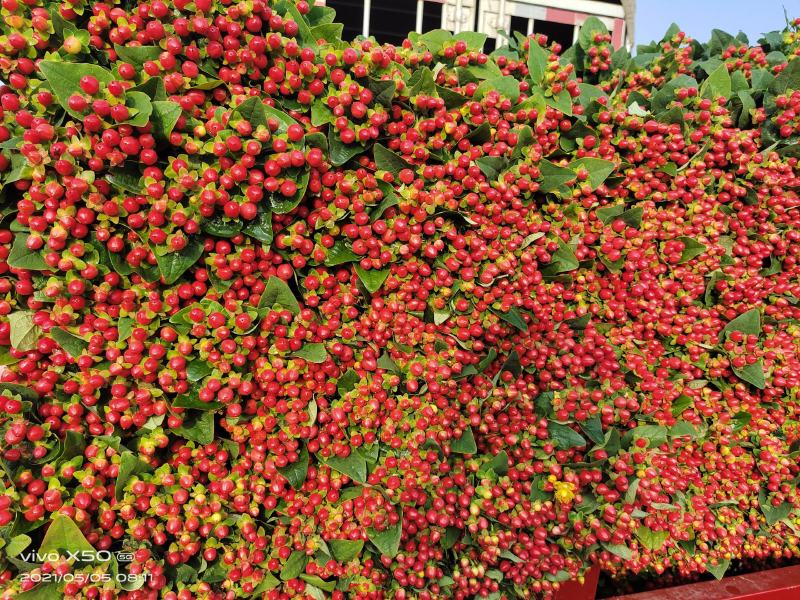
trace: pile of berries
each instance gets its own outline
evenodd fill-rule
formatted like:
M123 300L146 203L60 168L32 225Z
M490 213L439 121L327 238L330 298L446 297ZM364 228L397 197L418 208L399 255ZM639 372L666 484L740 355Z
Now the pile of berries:
M547 597L595 563L613 577L669 574L675 580L725 573L729 566L800 557L800 176L800 67L797 22L754 45L719 31L703 46L674 28L635 57L611 47L609 33L597 18L585 22L576 46L564 52L541 36L517 37L487 56L481 33L413 32L399 48L367 39L344 41L333 10L301 0L198 0L110 2L0 0L0 185L0 598L187 599L284 598L501 599Z

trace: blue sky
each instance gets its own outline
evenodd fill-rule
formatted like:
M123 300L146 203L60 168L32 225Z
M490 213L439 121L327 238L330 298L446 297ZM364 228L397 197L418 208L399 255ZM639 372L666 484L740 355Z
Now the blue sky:
M636 15L635 44L641 44L660 39L670 23L675 22L689 35L701 42L708 42L711 30L715 28L735 34L740 30L747 34L752 45L764 32L784 28L784 6L790 18L800 17L800 0L636 0Z

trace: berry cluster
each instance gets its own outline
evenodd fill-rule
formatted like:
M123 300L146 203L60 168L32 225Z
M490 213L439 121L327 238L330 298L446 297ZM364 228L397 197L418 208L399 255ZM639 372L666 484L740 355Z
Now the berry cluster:
M488 56L481 33L413 32L399 48L369 40L343 41L333 10L301 0L195 0L114 2L0 0L0 111L0 598L187 599L283 598L546 598L595 562L615 578L668 572L679 578L724 574L729 565L800 557L800 263L800 66L796 26L766 35L757 47L719 31L703 46L674 28L635 57L611 47L609 33L597 18L585 22L577 45L565 52L541 36L516 37Z

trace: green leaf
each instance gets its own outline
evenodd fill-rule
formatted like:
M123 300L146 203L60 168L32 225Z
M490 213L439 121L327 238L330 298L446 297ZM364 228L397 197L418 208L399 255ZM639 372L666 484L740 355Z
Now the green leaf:
M308 557L304 551L300 550L296 550L289 556L280 573L280 579L284 581L295 579L303 572L308 561Z
M565 321L568 325L573 331L580 332L585 331L586 328L591 319L591 313L586 313L581 316Z
M171 101L162 101L158 100L152 102L152 114L149 116L153 126L153 131L154 135L164 138L168 138L180 117L182 112L180 105Z
M483 48L488 36L483 33L468 31L463 31L453 36L453 41L464 41L467 45L468 51L475 51L480 52Z
M125 169L119 168L117 169L111 169L106 176L107 181L113 186L119 189L135 195L140 195L143 191L143 187L140 182L142 177L138 170L132 169Z
M691 423L683 421L680 421L668 429L668 437L682 437L687 436L692 439L700 439L705 435L706 429L703 425L695 425ZM691 406L691 400L689 405L682 408L678 405L674 405L672 410L674 415L679 415L686 407ZM680 409L676 412L676 408Z
M543 158L539 164L540 174L542 180L540 186L539 191L543 193L550 193L558 191L562 188L569 182L575 179L575 174L571 169L559 166Z
M0 392L6 392L15 395L19 395L22 399L33 403L39 399L38 393L34 390L28 387L22 385L11 383L0 383Z
M635 101L628 106L628 113L631 115L641 117L646 117L650 114L647 110L640 106L638 102Z
M512 153L511 159L516 162L524 157L526 153L535 142L533 131L530 126L524 125L518 129L518 137L517 142Z
M10 168L3 173L0 183L0 188L6 185L22 180L30 180L33 175L33 169L24 156L20 153L15 152L11 154L11 163ZM13 222L11 228L13 232L16 222Z
M312 600L325 600L325 596L324 591L314 585L308 584L305 587L304 593L308 595ZM305 579L306 576L301 576L301 579Z
M68 103L69 97L74 94L83 95L80 85L80 79L86 75L94 76L103 87L115 79L112 73L97 65L80 63L72 63L61 61L42 60L39 64L39 69L49 85L60 105L73 117L77 119L83 119L84 115L70 109Z
M549 52L543 48L532 38L529 43L529 49L527 63L529 71L529 76L535 84L540 85L546 72L549 55Z
M624 223L630 227L635 228L639 228L641 224L644 209L640 206L638 207L634 207L625 211L618 216Z
M588 182L593 191L601 185L614 170L616 166L614 162L596 158L581 158L570 163L570 168L573 172L577 173L579 169L585 169L589 172Z
M511 561L514 563L521 563L526 562L515 554L508 550L504 550L500 552L500 557Z
M738 119L738 127L742 129L746 128L751 121L753 112L756 108L756 103L752 96L748 91L741 90L737 92L737 96L742 104L742 111Z
M765 376L763 368L763 362L761 358L754 363L741 368L733 368L734 374L740 379L750 384L759 389L765 389L766 385Z
M473 99L478 100L482 98L491 91L496 91L502 96L509 99L514 103L518 101L521 93L518 80L515 76L507 76L494 77L481 82L473 95Z
M558 239L559 248L552 254L551 261L545 268L548 275L552 275L572 271L579 267L579 262L571 246Z
M450 318L451 314L448 310L433 309L433 320L435 325L440 325L446 322Z
M369 78L368 81L368 88L374 93L374 101L382 105L386 108L391 108L396 89L396 83L392 80L388 80Z
M360 260L360 257L354 253L348 245L342 240L337 240L331 248L327 250L327 254L324 261L325 266L337 266L343 264Z
M515 377L519 377L522 372L519 355L516 350L512 350L501 367L500 371L495 375L494 384L496 385L501 373L507 371L512 373Z
M61 328L56 327L50 330L49 334L68 354L74 358L79 356L88 348L89 344L87 341Z
M29 250L26 245L28 234L20 233L15 235L14 242L7 259L7 265L13 268L37 271L47 270L50 268L41 256L39 252Z
M230 238L240 233L242 226L242 221L239 219L229 219L221 215L215 215L214 217L204 219L201 225L204 232L217 237Z
M381 144L377 143L373 148L374 157L376 165L379 170L384 170L389 172L396 176L404 169L413 169L414 167L404 160L401 156L390 150Z
M588 445L586 440L577 432L567 425L562 424L550 421L548 424L548 432L550 437L557 445L559 449L564 450L574 447L580 447Z
M174 283L190 268L198 261L202 254L204 249L203 244L193 237L183 249L177 252L170 252L161 256L156 255L156 259L161 276L166 284L170 285Z
M729 322L723 329L720 338L721 340L726 332L738 331L746 335L760 336L762 330L760 310L757 308L753 308L738 316Z
M18 534L10 540L5 548L5 554L9 557L15 557L29 546L32 540L27 534Z
M309 587L330 592L334 590L336 586L337 581L326 581L315 575L311 575L301 574L299 578L311 585L306 587L306 593L310 593L308 590ZM319 596L312 594L316 600L324 600L325 596L320 591Z
M315 128L332 122L333 117L331 112L327 107L322 100L317 100L312 104L311 111L311 123ZM327 137L325 142L327 148Z
M467 427L460 438L452 440L450 446L451 452L474 455L477 451L477 447L471 427Z
M328 466L337 471L348 476L354 481L361 483L365 483L367 476L367 465L366 460L362 454L356 450L352 450L350 454L346 457L332 456L325 461Z
M329 547L333 555L334 559L341 563L348 563L361 553L364 544L364 540L342 540L336 539L327 541Z
M393 558L398 554L401 539L402 529L402 519L395 524L382 531L377 531L373 528L367 528L367 534L369 539L383 555Z
M273 214L287 214L296 208L304 198L310 177L310 169L306 169L298 176L292 176L291 179L296 182L296 191L294 195L290 197L286 197L279 193L275 193L270 196L270 203Z
M284 111L269 105L262 102L261 105L264 111L267 121L266 125L270 119L277 121L278 125L277 133L283 133L292 125L299 123Z
M451 526L446 528L445 533L441 538L442 546L445 550L452 548L461 536L462 532L460 528Z
M611 553L625 560L631 560L633 556L632 551L626 546L622 544L613 544L609 543L601 542L601 546L606 550Z
M508 461L508 454L504 451L502 451L494 456L479 469L479 473L484 473L493 472L500 476L507 474L509 470Z
M435 90L435 86L433 72L427 67L422 67L413 72L407 83L407 93L408 97L414 97L420 95L424 95L429 96L433 94Z
M650 448L656 447L666 442L667 438L667 428L659 425L642 425L631 430L632 435L634 438L648 440Z
M491 348L486 356L482 358L477 367L477 371L481 373L485 371L492 363L497 357L497 351L493 348Z
M595 210L595 214L603 224L609 224L615 220L625 211L625 204L618 204L609 206L602 207Z
M378 181L378 187L381 191L383 195L383 199L379 205L369 211L370 218L373 222L380 218L388 208L398 205L400 200L391 184L382 181Z
M175 408L184 408L205 411L214 411L218 410L224 406L222 403L216 401L204 402L198 396L197 390L195 389L189 393L178 396L171 405Z
M700 89L700 93L701 97L714 100L722 95L726 100L730 98L732 91L732 81L725 62L713 71L703 83Z
M682 264L704 253L707 248L705 245L690 237L685 236L681 236L676 239L682 241L685 246L680 259L679 264Z
M751 75L750 80L753 91L764 91L769 89L774 79L773 75L769 70L762 68L753 68L751 71Z
M327 352L323 343L306 343L299 349L293 353L293 356L302 358L308 362L317 364L325 362L327 356Z
M266 126L268 125L264 102L259 97L251 96L245 100L232 111L231 120L233 120L233 116L237 115L242 119L251 124L253 128L260 126Z
M530 501L535 502L542 502L553 499L551 493L543 490L541 486L543 480L539 479L534 479L531 483Z
M445 103L445 106L448 110L462 106L469 101L467 97L448 88L437 85L434 85L436 93Z
M528 325L518 311L513 306L506 312L502 312L498 310L493 310L494 313L500 318L523 332L528 332Z
M488 122L485 121L470 132L464 137L469 140L474 144L484 144L492 139L491 126Z
M67 461L82 454L85 448L86 444L84 437L78 432L70 430L65 435L64 439L60 441L58 456L54 457L53 461L57 458Z
M119 60L129 63L135 67L139 72L146 61L157 61L162 51L159 46L129 46L131 45L121 46L114 43L114 48L118 56Z
M121 454L118 474L115 484L115 498L119 500L129 479L134 475L151 471L152 469L148 464L141 460L130 451L126 451Z
M580 83L579 88L581 92L578 98L579 104L585 108L589 107L591 103L599 98L608 96L607 94L597 86L586 83Z
M36 347L36 344L41 334L41 329L33 321L34 312L29 311L19 311L8 314L8 319L10 327L10 342L12 347L19 351L29 351Z
M344 26L342 23L330 23L326 24L321 24L310 29L311 36L316 40L324 40L331 43L334 43L342 39L342 35Z
M498 179L500 175L508 165L508 161L504 157L486 156L476 158L475 163L490 182Z
M732 418L733 426L733 431L735 432L739 431L745 427L750 423L752 419L752 415L745 411L740 411L735 414Z
M125 95L126 106L132 109L130 118L124 122L136 127L143 127L147 125L150 119L153 109L152 104L148 95L142 92L128 91Z
M339 377L337 384L337 390L340 396L343 396L354 388L360 379L356 372L351 368L346 371L343 375Z
M714 576L717 580L721 580L724 576L728 569L731 561L728 558L720 561L719 560L717 565L706 564L706 570Z
M589 16L583 23L579 31L578 40L578 45L584 50L588 50L594 43L594 37L596 33L607 34L608 30L604 23L601 20L594 16Z
M638 228L642 223L642 215L644 215L644 209L640 206L636 206L625 211L625 204L616 204L612 206L605 206L596 210L595 213L600 220L606 225L620 219L630 227Z
M682 88L697 87L697 81L693 78L683 74L672 78L661 87L650 99L651 112L657 115L666 109L675 96L677 89Z
M545 232L540 231L529 235L525 237L521 245L520 244L520 249L526 248L532 244L539 239L540 239L546 235Z
M188 440L204 445L212 443L214 439L214 413L209 411L195 411L191 413L187 411L182 425L174 430L176 434L181 436Z
M300 488L305 481L309 464L309 453L305 444L301 450L298 460L283 467L279 467L278 470L288 481L292 488L296 489Z
M373 294L379 290L388 277L390 270L389 268L377 270L373 269L368 270L364 269L359 265L355 265L355 270L359 278L369 293Z
M792 60L788 64L774 79L769 86L769 91L776 95L780 95L784 94L789 90L796 90L800 89L800 64L796 64L796 61Z
M589 514L593 512L598 508L600 504L597 498L594 494L590 493L582 493L582 501L574 507L582 514Z
M161 77L150 77L139 85L130 88L130 91L136 91L144 93L153 101L165 101L167 98L165 86Z
M767 525L771 527L791 514L793 507L792 502L784 502L778 506L773 506L771 502L766 498L766 494L762 491L759 495L759 504L766 521Z
M605 440L602 428L602 424L599 416L594 416L580 423L580 427L587 437L596 444L603 444Z
M669 510L667 511L679 510L680 507L674 504L656 502L652 502L650 506L658 510Z
M16 600L52 600L56 598L62 598L64 594L60 591L58 583L41 583L26 592L19 593L14 596Z
M360 143L344 144L336 132L334 127L328 127L328 136L329 154L328 159L334 167L344 165L347 161L356 156L363 153L365 149Z
M317 400L313 399L308 405L309 425L313 425L316 423L318 412L318 406L316 401Z
M654 531L648 527L644 526L640 526L636 532L636 536L640 541L648 550L655 551L661 549L670 535L668 531Z
M283 280L275 276L271 276L268 280L264 291L262 295L257 308L259 315L263 315L274 306L278 305L295 315L300 314L300 307L298 301L289 287Z
M418 37L418 43L425 45L430 52L435 55L443 48L443 46L453 39L453 34L447 30L441 29L437 29L426 32Z
M376 362L377 367L392 372L399 373L400 369L388 353L383 353Z
M73 552L88 552L94 554L96 549L88 542L76 524L67 516L61 513L57 513L52 519L39 548L39 553L43 555L52 552L59 553L60 551Z
M535 402L535 413L540 416L548 416L552 414L553 409L554 391L545 391L538 395L534 402Z
M264 593L275 588L279 586L280 584L279 580L274 577L269 571L265 571L264 578L258 586L253 589L252 593L252 597L255 598L261 597Z
M253 220L246 223L241 232L267 245L271 244L273 240L272 215L271 211L260 204L258 208L257 217Z
M706 286L703 299L706 306L712 306L715 304L717 291L716 286L721 281L727 280L728 277L720 270L718 269L710 273L709 281Z

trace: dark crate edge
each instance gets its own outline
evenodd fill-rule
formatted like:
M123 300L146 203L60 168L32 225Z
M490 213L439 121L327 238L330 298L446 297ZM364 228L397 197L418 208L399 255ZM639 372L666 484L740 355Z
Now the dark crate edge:
M800 600L800 565L756 572L724 578L719 581L707 581L606 598L606 600ZM566 582L555 596L556 600L595 600L599 569L594 566L586 575L586 584L582 586L575 581Z

